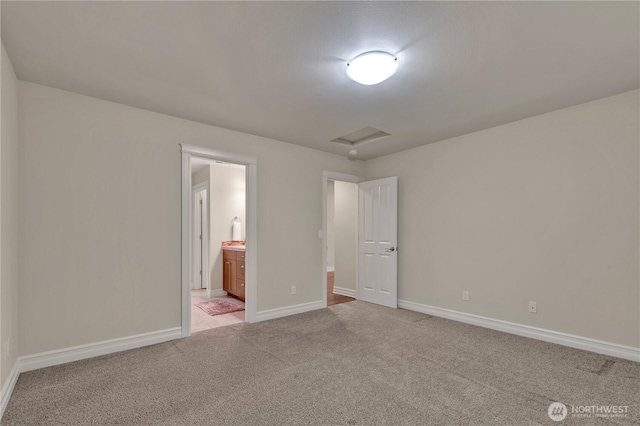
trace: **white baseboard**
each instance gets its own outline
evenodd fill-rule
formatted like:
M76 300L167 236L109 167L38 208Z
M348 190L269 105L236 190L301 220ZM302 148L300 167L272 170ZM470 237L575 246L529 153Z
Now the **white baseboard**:
M17 359L6 381L2 386L1 394L2 396L1 400L0 415L0 419L1 419L11 396L17 381L20 373L19 368L20 359Z
M48 367L108 354L142 347L180 338L183 336L181 326L170 329L152 332L72 347L19 357L16 361L7 382L3 385L0 418L3 414L19 375L21 373L41 368Z
M257 312L256 317L256 322L279 318L287 316L325 308L322 300L318 301L312 302L302 304L273 309L262 311Z
M327 270L327 272L335 272L335 267L329 267L328 265Z
M24 372L46 367L62 364L79 360L146 346L180 338L182 329L179 327L163 330L88 344L24 356L20 358L20 372Z
M350 297L355 298L355 290L343 288L341 287L335 287L334 285L333 293Z
M221 289L210 289L212 290L208 290L208 297L220 297L227 296L227 292Z
M482 327L530 338L549 342L633 361L640 362L640 348L622 345L545 329L490 318L462 312L417 303L398 299L398 307L409 310L449 319Z

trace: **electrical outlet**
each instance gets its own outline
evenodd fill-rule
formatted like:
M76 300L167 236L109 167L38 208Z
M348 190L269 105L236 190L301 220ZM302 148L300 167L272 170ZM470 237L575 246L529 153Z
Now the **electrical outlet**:
M464 301L469 301L469 292L467 291L463 291L463 293L462 297Z
M537 313L537 306L536 302L530 301L529 303L529 307L528 311L531 313Z
M295 295L297 290L296 287L297 286L292 286L291 289L291 294Z

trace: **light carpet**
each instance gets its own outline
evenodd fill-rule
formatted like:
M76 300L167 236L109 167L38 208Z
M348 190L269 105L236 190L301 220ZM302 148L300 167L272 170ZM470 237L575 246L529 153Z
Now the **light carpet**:
M392 309L356 301L312 312L254 324L243 323L197 333L193 337L21 374L1 423L8 425L425 425L640 424L640 364L399 309ZM627 418L589 419L566 418L562 423L551 422L546 410L554 400L570 406L595 405L629 406Z

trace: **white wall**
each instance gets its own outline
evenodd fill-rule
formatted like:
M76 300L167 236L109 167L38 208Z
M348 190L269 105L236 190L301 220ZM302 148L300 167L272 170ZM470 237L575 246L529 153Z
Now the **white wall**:
M335 224L334 228L335 234L335 264L334 287L356 290L357 268L358 221L358 186L354 183L334 181L335 195Z
M635 347L640 346L639 267L639 94L637 90L368 161L366 165L367 177L371 179L395 175L399 177L399 299L460 311ZM528 301L537 301L538 314L530 314L527 310ZM462 290L470 291L470 301L462 302Z
M335 202L334 181L329 180L327 183L327 192L326 190L327 198L327 239L327 268L333 271L335 264L335 233L334 228L335 206Z
M0 352L1 362L1 380L0 387L4 385L16 361L19 352L18 315L18 272L18 149L18 82L8 56L2 43L1 62L1 122L0 167L0 282L1 317L0 339L2 351ZM9 356L4 360L4 344L10 340L10 346Z
M302 147L167 116L39 85L20 81L18 101L21 133L20 190L29 196L20 198L21 221L18 235L21 241L20 280L20 353L24 355L180 326L181 290L181 160L179 142L258 158L258 255L257 276L258 311L322 300L321 276L308 271L319 271L325 251L317 230L322 226L322 170L364 175L364 163ZM297 295L291 295L288 277L296 277Z
M232 223L235 216L239 217L242 227L242 239L246 237L246 168L242 166L235 166L223 165L213 163L210 169L210 283L212 290L222 290L223 265L221 245L222 241L230 241L232 237Z
M364 164L307 148L196 123L25 82L18 82L18 131L5 138L5 107L2 112L2 246L3 339L5 327L5 256L5 208L12 191L5 192L5 176L16 161L6 161L5 140L13 147L20 133L19 190L28 196L18 198L19 223L16 240L20 242L18 319L21 356L34 353L179 326L180 322L180 142L258 158L258 311L322 300L320 277L308 271L318 270L325 249L316 234L321 225L321 172L327 170L357 175L365 175ZM639 346L638 197L638 91L626 93L366 162L366 174L370 179L395 175L400 177L399 298L632 346ZM15 80L3 61L2 99ZM296 277L297 295L290 295L290 286L281 273ZM538 315L526 312L527 300L538 301ZM462 303L461 290L470 290L471 301ZM273 246L289 248L285 257Z

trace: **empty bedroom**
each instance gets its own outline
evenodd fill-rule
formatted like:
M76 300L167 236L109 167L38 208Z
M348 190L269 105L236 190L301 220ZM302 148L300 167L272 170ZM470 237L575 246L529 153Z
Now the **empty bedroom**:
M640 3L636 1L501 2L159 1L4 1L0 2L1 37L0 244L0 421L2 425L553 425L636 425L640 423Z

